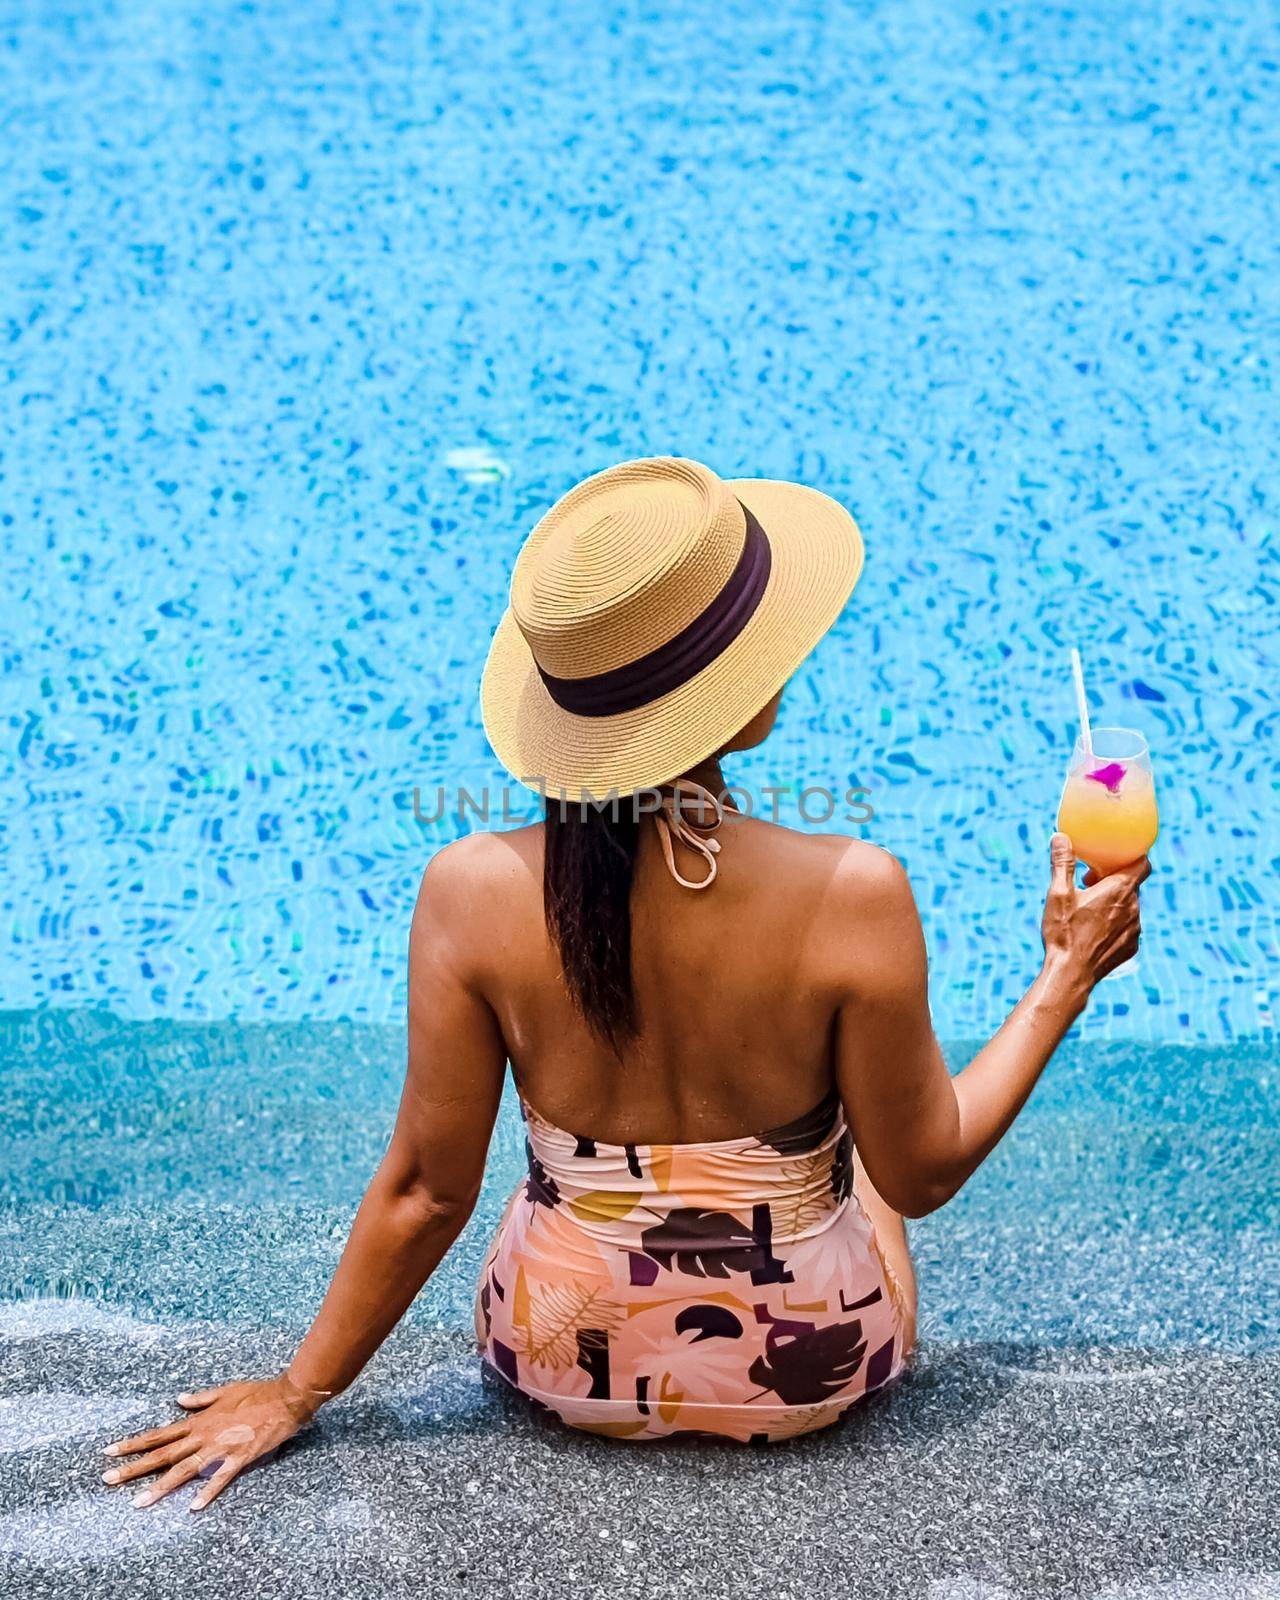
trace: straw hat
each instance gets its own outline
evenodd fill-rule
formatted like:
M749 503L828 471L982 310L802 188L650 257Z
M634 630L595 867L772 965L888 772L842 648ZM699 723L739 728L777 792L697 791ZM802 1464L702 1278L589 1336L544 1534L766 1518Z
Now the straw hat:
M481 705L485 730L502 764L525 785L579 799L626 794L670 780L718 750L756 714L788 680L840 613L862 572L863 545L855 520L841 505L809 487L767 480L723 480L700 463L675 457L628 462L588 478L557 502L535 526L515 562L510 607L498 626L483 675Z

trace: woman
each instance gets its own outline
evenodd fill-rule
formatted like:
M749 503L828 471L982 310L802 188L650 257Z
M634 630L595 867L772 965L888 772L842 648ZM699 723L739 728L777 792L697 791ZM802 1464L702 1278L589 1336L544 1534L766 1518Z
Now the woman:
M186 1419L111 1447L113 1483L161 1473L136 1503L148 1503L205 1474L192 1508L207 1506L240 1470L277 1447L355 1378L417 1294L472 1212L509 1060L527 1120L528 1168L484 1262L476 1324L484 1360L505 1381L581 1429L632 1439L692 1432L773 1441L826 1425L900 1372L915 1340L916 1288L902 1217L929 1213L952 1197L1004 1134L1098 980L1137 949L1143 863L1078 891L1069 841L1054 836L1041 972L1003 1027L958 1078L948 1077L930 1022L924 938L905 874L893 857L866 842L798 834L726 807L719 756L758 744L773 727L782 687L839 614L862 569L861 535L847 511L810 488L766 481L723 481L695 462L664 459L628 463L584 481L543 518L523 548L485 673L481 705L496 753L518 778L551 793L541 825L464 839L437 854L426 870L410 937L408 1074L395 1130L316 1321L285 1374L179 1397Z

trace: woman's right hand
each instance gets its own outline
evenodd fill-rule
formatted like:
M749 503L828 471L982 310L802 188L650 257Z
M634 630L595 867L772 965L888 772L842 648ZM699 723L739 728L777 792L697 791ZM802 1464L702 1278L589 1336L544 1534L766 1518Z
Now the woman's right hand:
M1152 871L1146 857L1101 879L1091 873L1081 889L1075 883L1076 858L1069 836L1057 831L1051 839L1052 876L1042 922L1046 965L1060 964L1078 976L1089 988L1137 953L1140 936L1139 888Z
M203 1509L247 1466L273 1453L309 1421L324 1398L303 1390L282 1374L278 1379L241 1382L178 1397L178 1403L190 1414L176 1423L109 1445L107 1455L137 1457L103 1474L104 1481L115 1485L160 1472L160 1477L133 1500L135 1506L149 1506L197 1476L211 1474L192 1500L191 1511Z

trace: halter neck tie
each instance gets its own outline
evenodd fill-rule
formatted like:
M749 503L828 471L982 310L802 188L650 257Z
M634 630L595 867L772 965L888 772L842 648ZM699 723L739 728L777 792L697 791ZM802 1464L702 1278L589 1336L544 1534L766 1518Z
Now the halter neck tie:
M718 839L710 837L723 823L726 810L724 801L691 779L680 778L664 788L659 809L653 814L667 867L677 884L692 890L707 889L716 878L721 845ZM682 875L675 862L673 839L701 855L707 863L707 873L701 880L692 880Z

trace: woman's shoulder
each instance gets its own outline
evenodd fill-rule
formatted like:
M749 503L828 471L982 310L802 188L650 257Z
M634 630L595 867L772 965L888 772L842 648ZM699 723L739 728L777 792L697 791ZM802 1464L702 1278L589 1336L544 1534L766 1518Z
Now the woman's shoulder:
M867 840L834 833L806 832L756 818L750 824L758 850L773 858L778 868L797 873L805 889L826 886L840 899L852 896L863 902L870 896L895 896L909 889L903 864L886 848Z
M788 926L795 926L801 961L815 987L841 1003L852 992L863 994L887 992L914 971L913 953L923 945L921 922L905 867L889 850L866 840L831 834L818 835L785 830L791 837L772 841L775 868L769 875L769 892L784 909Z
M531 918L541 916L541 856L535 828L522 828L500 833L478 832L464 836L436 850L424 869L412 921L409 959L442 963L466 979L477 979L490 969L495 945L495 928L511 926L513 917L524 911Z
M540 884L542 843L539 823L504 831L479 831L465 835L438 849L427 863L422 880L422 893L438 899L454 901L461 897L470 898L487 888L506 888L533 879Z

